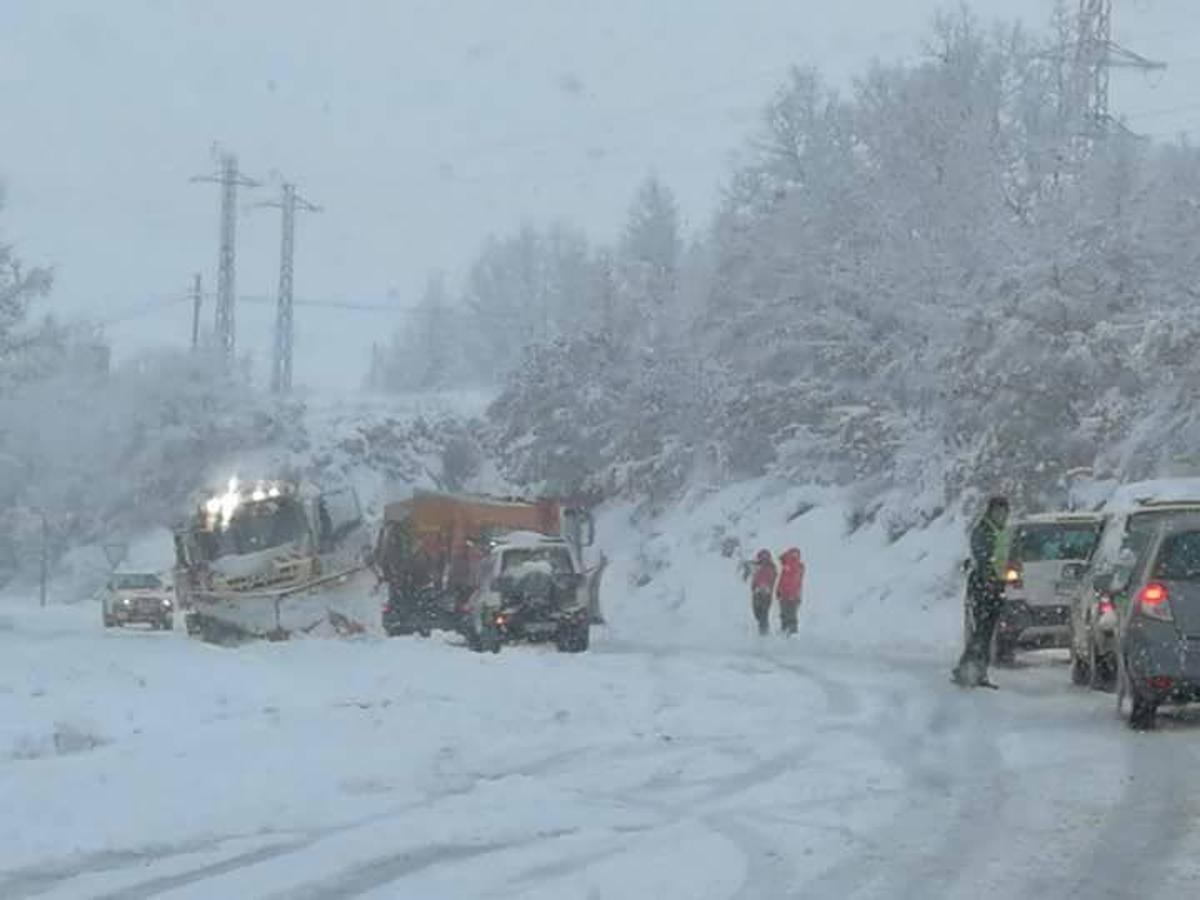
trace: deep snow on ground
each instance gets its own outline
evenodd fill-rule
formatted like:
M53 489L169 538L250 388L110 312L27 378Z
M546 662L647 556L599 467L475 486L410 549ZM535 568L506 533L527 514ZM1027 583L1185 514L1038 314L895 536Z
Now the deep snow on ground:
M965 693L947 683L960 623L954 566L962 552L962 524L950 522L891 544L873 525L847 535L847 498L832 492L756 483L695 499L652 523L613 509L601 520L600 541L612 561L603 600L610 625L595 629L592 652L574 657L539 647L509 648L497 656L471 654L453 638L322 640L216 648L175 633L102 629L94 601L44 609L10 598L0 608L0 897L595 898L1191 897L1200 857L1197 715L1176 714L1156 734L1133 735L1116 719L1112 697L1069 687L1063 654L1034 654L996 675L1001 691ZM800 545L811 572L797 639L753 636L737 557ZM727 537L742 542L733 558L720 553ZM817 506L789 523L803 502Z

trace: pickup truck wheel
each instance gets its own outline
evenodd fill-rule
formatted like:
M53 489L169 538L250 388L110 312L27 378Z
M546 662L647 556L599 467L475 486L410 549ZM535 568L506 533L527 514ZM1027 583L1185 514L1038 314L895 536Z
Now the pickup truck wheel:
M474 652L483 652L483 642L478 632L469 628L466 632L467 645L470 650Z
M559 652L572 653L578 653L588 651L590 643L590 630L588 624L574 625L560 632L556 641L556 646Z

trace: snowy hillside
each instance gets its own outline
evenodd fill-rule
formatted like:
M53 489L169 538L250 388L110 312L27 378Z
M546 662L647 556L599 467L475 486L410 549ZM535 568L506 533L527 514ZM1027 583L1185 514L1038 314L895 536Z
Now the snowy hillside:
M777 557L791 545L801 549L807 568L801 615L801 644L818 640L822 646L905 648L949 654L961 635L961 585L956 570L964 555L965 524L946 516L927 530L912 532L892 544L882 523L866 524L853 531L851 493L837 489L793 488L764 479L685 501L661 517L645 518L626 506L610 510L600 521L600 537L612 559L604 596L611 609L611 629L614 639L709 647L754 646L747 586L740 567L763 547Z

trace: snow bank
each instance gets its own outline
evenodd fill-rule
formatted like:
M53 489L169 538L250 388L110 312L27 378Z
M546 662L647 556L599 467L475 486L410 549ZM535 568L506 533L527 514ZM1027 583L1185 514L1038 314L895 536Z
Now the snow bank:
M801 639L836 645L929 649L952 653L961 638L961 587L958 565L965 556L965 522L946 515L924 530L914 530L892 543L882 523L851 527L856 506L847 490L787 486L757 480L688 500L658 518L645 518L627 506L609 509L599 518L599 541L612 558L603 589L605 612L613 639L725 647L749 641L753 629L743 565L761 548L768 548L776 558L788 547L800 548L807 568L800 619Z

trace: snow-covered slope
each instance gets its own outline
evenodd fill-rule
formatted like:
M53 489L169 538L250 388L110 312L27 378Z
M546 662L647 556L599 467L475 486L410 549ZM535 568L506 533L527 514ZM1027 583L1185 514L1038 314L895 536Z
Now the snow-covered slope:
M854 497L845 490L783 485L763 480L688 499L661 517L645 520L628 506L610 510L600 520L600 538L612 560L604 590L614 635L622 639L711 646L732 646L749 641L752 630L748 585L742 578L741 563L765 547L777 558L788 547L800 548L807 568L800 618L800 640L855 647L938 648L945 654L961 636L961 603L956 565L964 558L964 523L947 515L925 530L914 530L892 543L882 522L868 523L851 531Z

